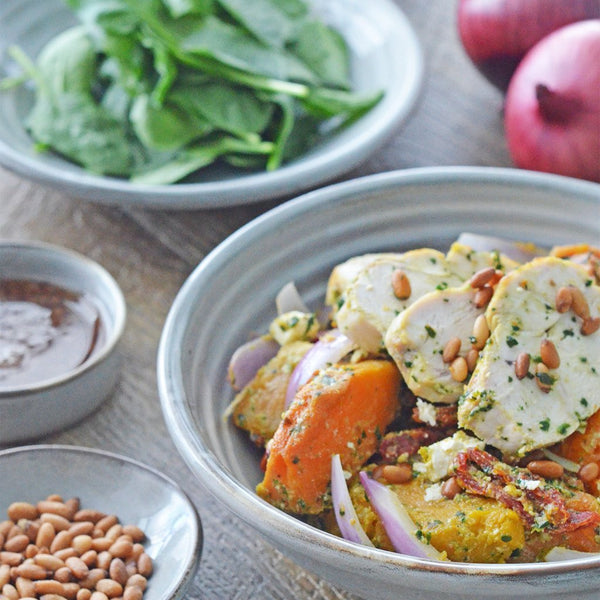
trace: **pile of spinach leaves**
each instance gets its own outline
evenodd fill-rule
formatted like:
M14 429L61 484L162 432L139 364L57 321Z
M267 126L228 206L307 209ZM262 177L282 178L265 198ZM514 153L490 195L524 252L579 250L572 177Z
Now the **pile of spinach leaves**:
M318 138L325 122L341 127L360 117L380 100L381 93L361 95L351 91L348 49L341 35L314 15L307 0L65 0L81 23L50 40L33 63L21 50L12 47L11 54L24 70L24 78L35 83L36 100L26 124L39 149L52 149L94 173L125 177L137 183L170 184L219 159L237 167L272 170L306 151Z

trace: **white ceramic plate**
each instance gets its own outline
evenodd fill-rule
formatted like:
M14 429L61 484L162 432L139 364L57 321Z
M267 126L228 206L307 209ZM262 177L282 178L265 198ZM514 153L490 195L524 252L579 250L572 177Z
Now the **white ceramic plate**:
M398 251L426 245L445 250L462 231L533 241L544 246L581 241L600 243L600 185L553 176L508 169L464 168L430 168L388 173L342 183L310 193L270 211L236 232L201 262L178 293L167 319L159 347L158 366L159 391L165 418L175 444L194 473L226 505L294 560L343 588L368 598L417 600L535 598L596 599L600 582L600 557L551 564L489 565L432 562L352 544L316 529L272 507L257 497L253 489L262 476L259 466L260 455L245 436L222 416L234 396L226 381L227 364L234 349L256 332L263 333L276 313L274 299L279 288L294 279L303 298L314 308L322 306L327 279L333 266L354 255L374 251Z
M192 181L165 186L133 185L123 179L95 176L53 154L35 152L32 141L23 127L23 120L32 105L33 91L25 89L0 94L0 163L22 175L55 187L73 196L103 203L152 208L171 208L188 209L231 206L294 194L317 185L353 168L384 142L408 116L418 97L423 77L423 64L420 47L414 32L404 15L390 0L312 0L324 19L343 33L351 51L354 89L365 92L383 89L386 96L375 108L351 126L320 143L305 155L273 172L248 172L220 167L209 167L196 174ZM1 0L0 5L0 77L15 73L15 66L4 51L12 44L18 44L33 58L48 40L75 22L62 0Z
M66 499L74 497L80 498L82 508L95 509L118 516L122 524L138 525L146 534L145 549L153 560L154 571L149 581L143 600L181 600L198 567L202 546L202 529L196 509L177 484L156 470L128 458L103 451L72 446L38 445L0 451L0 521L6 519L6 510L11 503L17 501L37 502L52 494L59 494Z

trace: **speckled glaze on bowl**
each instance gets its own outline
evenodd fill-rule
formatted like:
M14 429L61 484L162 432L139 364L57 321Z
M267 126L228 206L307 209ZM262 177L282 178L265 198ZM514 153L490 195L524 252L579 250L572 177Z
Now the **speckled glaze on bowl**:
M0 451L0 510L3 515L11 503L17 501L37 502L51 494L59 494L65 498L80 497L82 508L89 508L116 515L123 524L138 525L146 534L145 550L153 560L153 570L143 600L183 600L188 586L197 571L203 544L201 523L195 507L178 485L159 471L129 458L104 451L74 446L54 445L34 445Z
M0 389L0 446L33 439L68 427L82 419L100 406L115 387L120 371L120 360L117 347L125 326L126 314L125 299L116 281L101 265L74 251L46 243L36 242L0 241L0 279L20 279L47 282L80 294L86 294L98 309L104 333L102 345L80 366L56 377L30 384L7 389Z
M33 103L32 89L23 88L0 94L0 163L24 176L55 187L73 196L105 204L151 208L192 209L238 205L299 193L333 178L353 168L387 140L409 116L419 96L423 81L424 63L418 39L408 19L393 0L309 0L316 13L341 32L349 45L354 89L362 93L385 92L385 96L376 107L346 128L326 137L302 156L271 172L249 171L214 165L200 171L183 182L171 185L135 185L123 179L94 175L52 153L37 153L23 123ZM0 5L0 78L19 73L5 51L12 44L17 44L32 57L36 57L45 42L77 21L62 0L1 0Z
M272 210L232 235L201 262L181 289L169 313L161 340L158 359L159 390L165 418L174 442L194 473L222 502L295 561L337 585L367 598L425 600L456 598L467 600L519 598L597 600L600 586L600 556L554 563L495 565L432 562L353 544L311 527L265 503L253 491L260 478L259 456L244 435L222 416L233 395L226 381L227 363L234 349L254 332L263 332L275 313L274 298L280 287L294 279L303 298L314 308L322 305L327 278L333 266L353 255L372 251L401 250L427 245L445 250L463 230L546 245L584 241L600 243L600 185L575 180L509 169L455 167L418 169L371 176L318 190Z

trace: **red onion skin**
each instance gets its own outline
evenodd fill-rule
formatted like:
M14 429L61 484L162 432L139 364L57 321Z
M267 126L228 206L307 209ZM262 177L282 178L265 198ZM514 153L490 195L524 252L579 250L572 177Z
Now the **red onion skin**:
M528 53L514 74L507 92L505 104L505 129L509 151L516 166L525 169L548 172L600 182L600 18L569 25L547 36Z
M548 34L568 24L586 19L600 18L600 0L460 0L458 8L458 29L463 46L467 54L482 74L502 91L507 89L511 76L527 51Z

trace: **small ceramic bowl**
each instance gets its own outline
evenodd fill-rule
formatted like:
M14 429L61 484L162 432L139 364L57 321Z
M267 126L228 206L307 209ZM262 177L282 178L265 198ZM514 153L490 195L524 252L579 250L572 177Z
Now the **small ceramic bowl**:
M182 598L198 567L202 548L202 531L200 519L194 506L177 484L155 469L128 458L100 450L65 445L35 445L0 451L0 522L6 518L6 509L14 502L22 501L34 504L52 494L60 494L65 500L76 497L80 499L81 508L96 509L106 514L117 515L122 525L136 525L146 533L145 551L153 560L153 569L143 600L178 600Z
M119 357L115 349L124 329L126 314L125 300L119 287L110 274L97 263L75 252L45 243L32 242L2 241L0 245L0 282L12 280L49 284L68 291L85 300L88 308L93 308L95 325L98 329L93 347L88 357L83 356L80 364L76 363L64 373L46 371L41 378L24 381L0 380L0 446L36 438L67 427L77 422L97 408L113 390L119 375ZM6 376L7 368L0 370L0 377ZM52 343L62 343L57 337Z
M326 283L332 268L349 257L370 252L400 251L425 246L446 250L462 231L535 243L541 246L585 241L596 245L600 237L600 185L550 175L507 169L464 167L438 167L384 173L319 189L267 212L231 236L202 261L181 289L166 320L158 355L158 384L164 415L175 444L197 477L226 506L299 564L361 597L394 600L401 597L416 600L499 600L507 598L597 600L600 583L600 556L535 564L474 564L425 560L352 543L324 532L264 502L254 491L263 476L259 454L249 438L223 416L234 395L226 380L230 356L252 333L265 331L276 313L274 297L284 284L294 280L304 301L315 310L323 306Z

